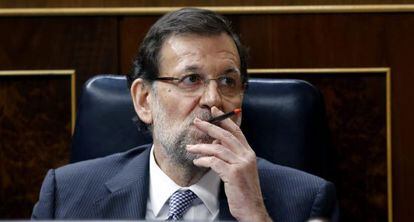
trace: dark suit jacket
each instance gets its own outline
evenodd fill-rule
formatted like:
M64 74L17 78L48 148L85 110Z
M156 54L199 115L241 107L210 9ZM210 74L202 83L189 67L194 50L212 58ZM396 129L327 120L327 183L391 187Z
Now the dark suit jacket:
M149 144L121 153L101 158L75 163L53 170L49 170L41 188L39 202L34 206L32 219L145 219L149 185L149 151L152 144ZM311 217L330 217L335 209L336 200L335 191L333 184L315 176L293 169L273 164L258 157L257 162L263 196L269 215L276 221L304 221ZM221 220L230 220L234 219L230 214L224 192L221 192L219 218Z

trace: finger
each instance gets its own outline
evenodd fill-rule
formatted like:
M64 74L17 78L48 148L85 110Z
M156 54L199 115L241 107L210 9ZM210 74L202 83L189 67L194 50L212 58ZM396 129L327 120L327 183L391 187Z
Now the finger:
M219 122L218 125L224 129L225 129L230 132L242 143L246 145L248 145L247 139L245 137L239 126L230 118L228 118ZM217 116L225 114L221 110L214 106L211 108L211 112L213 116Z
M238 147L243 147L244 145L232 134L228 131L222 128L208 122L195 118L194 123L196 127L210 136L220 141L222 145L226 146L234 152L239 153L241 149Z
M194 165L201 167L210 168L217 173L223 182L226 183L228 182L228 179L226 175L226 169L229 169L230 165L222 160L216 157L212 156L205 156L207 157L202 157L193 160Z
M214 156L228 163L232 164L237 162L238 161L238 157L229 149L219 144L196 144L194 145L187 145L186 148L187 151L194 154L200 154L204 156Z

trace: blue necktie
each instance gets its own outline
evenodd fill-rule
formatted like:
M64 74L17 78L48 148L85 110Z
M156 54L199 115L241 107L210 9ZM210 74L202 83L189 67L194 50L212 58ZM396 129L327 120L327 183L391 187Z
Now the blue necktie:
M181 220L183 215L188 209L191 205L192 201L197 198L197 195L195 194L190 190L179 190L172 194L169 200L169 212L167 221L168 220Z

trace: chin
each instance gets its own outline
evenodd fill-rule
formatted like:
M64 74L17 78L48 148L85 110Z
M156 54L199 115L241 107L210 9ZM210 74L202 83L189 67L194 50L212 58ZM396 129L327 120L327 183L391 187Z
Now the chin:
M211 144L214 140L213 138L206 134L202 135L198 137L197 137L196 141L197 143L195 144L202 144L200 143L207 144Z
M203 143L210 144L215 140L212 137L196 128L196 129L193 130L193 129L190 130L188 135L190 135L192 144L198 144Z

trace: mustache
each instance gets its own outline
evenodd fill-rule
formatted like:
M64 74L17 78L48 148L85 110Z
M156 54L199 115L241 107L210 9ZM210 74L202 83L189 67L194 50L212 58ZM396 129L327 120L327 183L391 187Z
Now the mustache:
M194 113L189 117L191 118L188 118L189 121L187 125L192 125L195 118L198 118L204 121L206 121L212 118L212 115L210 111L204 110L196 113Z
M212 116L211 112L207 111L205 112L204 112L197 116L197 118L202 119L200 120L206 121L212 118ZM193 121L195 118L194 116Z

